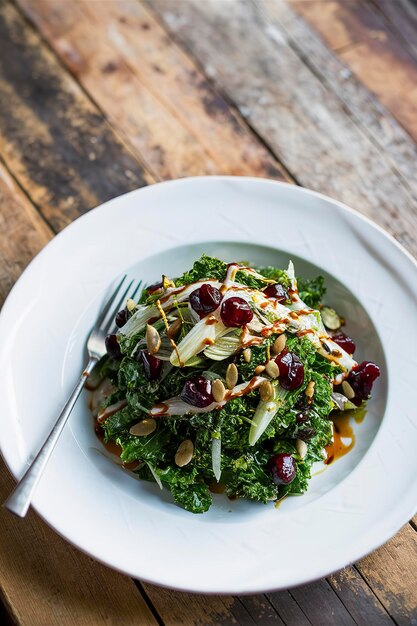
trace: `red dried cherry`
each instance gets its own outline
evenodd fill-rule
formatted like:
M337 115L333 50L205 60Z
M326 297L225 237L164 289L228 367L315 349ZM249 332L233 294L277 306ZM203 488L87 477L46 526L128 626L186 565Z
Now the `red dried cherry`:
M202 408L211 404L214 400L211 391L211 382L203 376L195 376L195 377L188 379L185 383L180 395L181 399L190 405Z
M269 298L273 298L277 299L279 303L288 300L289 297L287 292L283 286L279 283L275 283L277 284L270 285L262 292Z
M209 284L203 284L201 287L195 290L190 294L189 299L191 307L197 312L200 318L204 317L209 313L215 310L219 305L223 297L220 291L216 288Z
M344 350L351 355L356 351L356 345L353 339L352 339L341 330L331 336L332 340L340 346Z
M153 381L159 379L162 369L163 361L153 355L147 350L142 350L140 353L140 358L143 364L146 378L150 381Z
M118 359L122 356L119 344L117 338L116 334L110 334L105 339L105 345L108 356L113 359Z
M380 368L372 362L364 361L358 365L355 369L351 371L347 379L355 393L355 397L351 401L357 406L361 405L362 401L367 399L371 393L373 384L376 378L380 376Z
M129 318L129 313L127 309L127 308L120 310L116 315L115 319L115 323L118 328L120 328L126 324Z
M221 318L225 326L230 327L240 327L250 322L253 317L253 313L248 303L242 298L235 296L229 298L223 302L221 309Z
M301 386L304 380L304 366L298 356L291 352L285 349L274 359L277 364L279 369L279 381L282 387L287 390L294 390Z
M290 484L295 478L297 473L297 469L295 461L292 455L288 453L280 453L270 458L268 464L268 468L272 475L273 482L277 485Z

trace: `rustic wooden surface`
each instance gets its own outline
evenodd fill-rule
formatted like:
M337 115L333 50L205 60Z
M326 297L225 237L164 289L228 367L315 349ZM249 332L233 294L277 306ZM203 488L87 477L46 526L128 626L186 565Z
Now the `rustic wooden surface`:
M417 255L417 5L415 0L135 0L0 0L0 305L24 267L58 230L86 211L109 198L160 179L199 174L229 174L262 176L298 183L344 200L386 228L411 252ZM0 510L0 616L2 622L33 625L66 624L282 624L298 626L336 624L417 624L417 516L384 546L356 564L322 580L300 588L250 597L202 596L170 591L124 577L89 559L58 536L33 513L23 522ZM14 483L2 465L0 497L4 499Z

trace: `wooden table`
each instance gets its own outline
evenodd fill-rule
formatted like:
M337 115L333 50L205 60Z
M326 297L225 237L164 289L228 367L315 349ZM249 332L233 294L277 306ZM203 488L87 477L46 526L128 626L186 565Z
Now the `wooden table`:
M161 179L203 174L255 175L301 184L347 202L391 232L411 252L417 254L417 6L415 0L181 0L17 0L13 2L0 1L0 295L2 302L27 263L57 232L81 214L111 197ZM34 626L52 624L284 624L302 626L309 624L417 624L417 516L378 551L326 579L296 589L248 597L207 597L170 591L124 577L91 560L60 538L33 512L22 522L1 511L0 556L0 581L3 621ZM0 495L3 500L14 483L3 466Z

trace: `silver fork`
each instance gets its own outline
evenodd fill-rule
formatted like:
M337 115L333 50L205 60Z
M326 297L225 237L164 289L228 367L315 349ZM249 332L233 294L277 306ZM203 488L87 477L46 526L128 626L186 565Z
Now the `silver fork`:
M134 280L130 282L125 289L123 286L128 276L124 275L103 310L87 340L87 349L89 356L89 360L79 380L46 440L20 481L4 504L4 507L16 515L22 517L26 515L32 499L33 494L57 442L77 400L88 378L97 362L106 354L105 337L116 330L115 315L122 307L128 297L134 299L141 285L141 281L133 288Z

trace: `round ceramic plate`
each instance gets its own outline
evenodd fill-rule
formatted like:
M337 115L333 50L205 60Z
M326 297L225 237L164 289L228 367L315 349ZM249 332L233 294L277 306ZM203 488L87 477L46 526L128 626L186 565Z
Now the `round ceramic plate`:
M285 266L291 257L300 276L325 275L328 287L327 299L347 320L347 330L357 341L357 359L375 360L382 368L364 422L354 425L356 444L351 452L314 476L306 495L286 499L279 507L244 501L229 501L224 495L214 495L214 504L206 515L193 515L176 506L168 493L120 468L96 440L85 396L80 399L57 446L34 497L34 508L56 531L90 555L127 574L162 585L190 591L225 593L253 593L297 585L326 575L358 559L390 538L415 512L417 500L417 426L415 409L417 289L417 266L411 257L391 238L365 218L334 200L295 186L257 179L212 177L187 179L154 185L114 199L74 222L52 241L27 268L9 296L0 317L0 429L2 454L15 477L20 477L42 443L81 370L85 357L85 339L109 293L109 283L128 267L128 274L153 283L163 272L174 276L186 270L203 251L224 259Z

